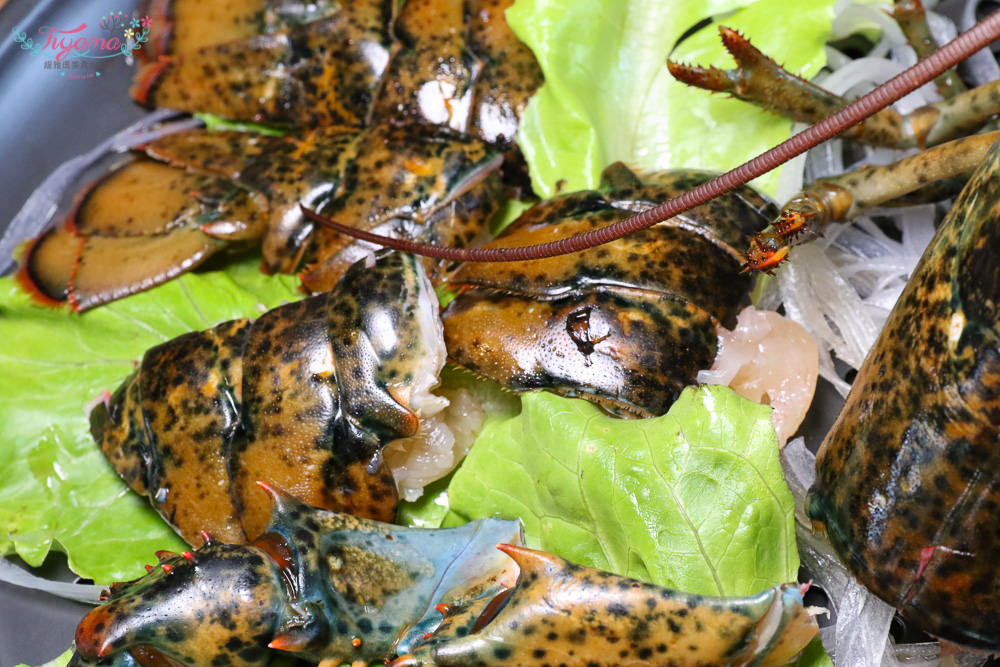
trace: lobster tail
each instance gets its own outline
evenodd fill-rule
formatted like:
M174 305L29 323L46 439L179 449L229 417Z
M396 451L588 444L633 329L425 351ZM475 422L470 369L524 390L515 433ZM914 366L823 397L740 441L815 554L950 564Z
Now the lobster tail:
M161 514L191 544L201 544L200 531L206 530L227 541L242 542L259 534L267 523L269 506L255 483L260 480L277 485L313 505L385 520L393 519L397 495L393 476L381 466L380 448L390 440L413 435L418 429L419 396L434 384L444 360L440 326L433 324L438 302L419 262L409 255L383 251L369 268L364 261L352 267L334 291L270 310L255 321L237 320L185 335L147 351L136 373L92 414L92 430L106 456L134 490L147 495Z
M69 300L75 310L83 310L157 285L199 265L227 245L222 239L239 240L259 238L265 232L267 201L228 180L197 174L144 158L125 164L92 184L82 195L64 225L52 229L30 245L21 270L21 283L44 299L59 301ZM213 229L229 229L228 233L207 234Z

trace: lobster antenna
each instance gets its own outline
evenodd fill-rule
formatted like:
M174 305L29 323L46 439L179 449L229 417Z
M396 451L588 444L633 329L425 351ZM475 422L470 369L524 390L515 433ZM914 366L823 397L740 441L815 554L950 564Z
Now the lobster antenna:
M301 205L303 214L312 221L343 234L393 249L445 260L477 262L504 262L532 260L577 252L610 242L675 216L756 178L853 126L928 82L1000 37L1000 10L981 21L932 54L832 115L734 169L724 173L683 194L655 207L603 228L545 243L505 248L458 248L437 246L383 236L338 223Z

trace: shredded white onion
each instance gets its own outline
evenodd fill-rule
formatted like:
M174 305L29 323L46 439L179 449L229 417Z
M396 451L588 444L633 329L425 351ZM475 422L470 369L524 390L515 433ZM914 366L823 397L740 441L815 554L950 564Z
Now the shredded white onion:
M161 121L177 115L177 110L161 109L152 112L135 123L102 142L89 152L71 159L61 165L48 176L30 196L0 238L0 276L14 264L13 254L18 245L42 232L52 221L68 189L75 184L81 173L91 165L110 154L118 153L178 131L201 126L202 122L194 118L188 118L161 125Z

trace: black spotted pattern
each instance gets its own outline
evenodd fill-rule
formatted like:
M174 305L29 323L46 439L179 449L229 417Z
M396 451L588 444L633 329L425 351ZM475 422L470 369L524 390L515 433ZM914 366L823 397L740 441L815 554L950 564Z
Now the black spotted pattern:
M773 205L747 188L741 188L692 211L609 244L578 253L534 261L505 264L465 264L449 280L460 293L443 313L446 341L451 361L518 391L548 387L563 394L587 398L618 414L646 416L664 414L684 386L694 383L698 370L710 366L716 354L716 324L732 326L752 284L740 271L742 257L738 251L775 211ZM709 176L699 171L662 172L642 180L620 163L606 169L600 190L567 194L531 207L489 246L518 246L543 242L601 228L704 182Z
M997 512L1000 501L1000 448L1000 337L997 314L1000 285L997 259L1000 248L1000 149L995 145L982 166L977 170L932 240L856 379L844 409L817 456L818 479L809 496L809 515L825 523L832 543L858 579L925 631L956 643L991 651L1000 650L1000 580L995 576L1000 553Z

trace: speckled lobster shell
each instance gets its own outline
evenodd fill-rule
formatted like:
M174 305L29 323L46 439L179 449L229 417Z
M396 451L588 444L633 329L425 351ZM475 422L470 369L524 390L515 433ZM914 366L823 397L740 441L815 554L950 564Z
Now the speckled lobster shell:
M966 186L932 240L857 376L845 406L817 456L817 480L808 499L809 516L824 523L833 546L860 581L927 632L959 644L995 652L1000 650L1000 578L996 577L1000 553L997 513L1000 503L1000 269L1000 147L996 144Z
M143 155L111 172L84 192L66 225L51 229L30 247L21 270L21 281L51 300L69 299L80 311L166 281L236 243L262 242L263 268L269 272L295 272L302 264L311 268L302 275L304 287L314 292L329 290L352 263L374 249L351 238L317 229L301 212L302 205L365 229L446 245L470 245L502 202L499 152L478 140L437 126L380 124L364 130L327 126L297 134L270 136L238 131L190 131L173 134L145 145ZM427 259L424 264L433 276L441 270L439 263Z
M545 388L592 400L614 413L646 416L664 414L683 388L695 382L698 370L710 367L716 353L716 324L731 326L752 285L751 277L741 274L741 247L777 210L769 201L745 186L684 214L613 242L578 253L519 263L462 265L448 282L459 293L442 315L450 360L517 391ZM640 179L620 163L605 169L599 190L567 194L535 205L514 222L488 247L519 246L549 241L602 227L675 196L709 179L704 172L680 171L662 172Z
M300 126L331 125L363 126L375 119L437 124L506 146L513 142L522 112L531 94L542 84L542 73L530 50L507 27L504 12L513 0L411 0L401 5L390 0L369 0L302 2L295 0L253 0L240 4L217 0L156 0L148 7L153 15L153 33L144 55L153 60L138 71L132 96L145 105L207 112L239 120L289 123Z
M382 251L372 266L357 263L334 291L275 308L255 320L228 321L208 330L186 334L148 350L136 372L119 388L108 405L98 405L91 417L93 435L114 467L135 491L148 496L161 515L191 544L200 544L203 529L229 542L244 542L260 533L269 515L268 503L254 483L261 481L276 484L313 505L389 521L394 517L397 496L393 476L381 466L380 447L392 439L415 434L419 419L402 398L424 356L433 353L418 323L422 311L436 312L437 298L413 256Z
M500 166L506 183L524 187L527 178L514 140L526 102L543 80L533 55L510 30L503 13L513 0L412 0L401 6L388 0L298 2L294 0L151 0L144 11L154 19L144 54L150 60L137 73L133 95L144 104L196 112L210 112L230 119L284 123L291 133L281 138L242 132L188 132L145 145L148 155L184 170L143 187L127 187L136 168L129 164L82 191L77 211L90 214L82 226L74 216L31 242L19 275L22 283L45 303L68 301L80 311L168 281L234 244L262 240L263 266L269 272L302 272L303 286L312 293L330 289L346 268L373 247L325 230L317 230L299 211L300 204L373 232L449 246L466 246L476 240L502 200ZM146 219L131 214L136 200L165 202ZM427 270L436 275L439 265L427 260Z
M510 560L494 548L498 542L521 543L520 522L489 519L472 522L456 529L432 530L401 527L310 507L271 487L266 488L274 509L264 534L248 546L210 542L191 554L162 554L160 565L136 582L112 586L107 603L85 616L76 633L76 664L170 664L151 660L165 656L186 665L265 665L277 650L316 662L325 659L372 662L411 648L440 623L438 605L463 606L472 599L492 597L517 577Z
M749 598L729 598L688 595L590 568L573 565L553 555L520 547L520 523L495 519L474 521L458 528L433 530L398 527L309 507L274 489L266 488L276 504L265 534L246 547L211 542L192 554L162 554L161 566L134 583L114 586L105 605L89 613L78 627L73 665L230 665L236 667L267 664L273 650L324 664L390 662L395 667L409 665L542 667L554 663L572 667L626 665L776 665L789 663L817 633L816 623L804 607L798 584L777 585Z

